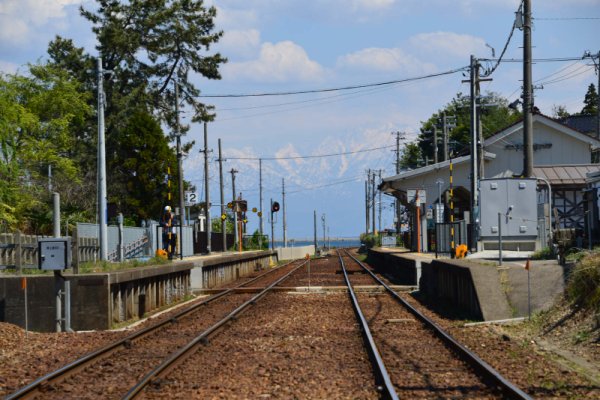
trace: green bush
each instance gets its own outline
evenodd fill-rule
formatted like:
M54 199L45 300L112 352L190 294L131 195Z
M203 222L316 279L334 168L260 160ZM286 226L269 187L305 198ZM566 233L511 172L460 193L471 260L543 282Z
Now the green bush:
M555 259L556 256L554 254L551 247L546 247L536 252L535 252L531 255L531 259L536 260L546 260Z
M379 235L370 234L366 234L364 233L360 235L360 239L361 243L364 243L367 248L371 248L376 246L380 246L381 240Z
M584 255L574 268L571 274L566 291L568 299L572 302L587 309L591 309L600 312L600 252L597 251Z

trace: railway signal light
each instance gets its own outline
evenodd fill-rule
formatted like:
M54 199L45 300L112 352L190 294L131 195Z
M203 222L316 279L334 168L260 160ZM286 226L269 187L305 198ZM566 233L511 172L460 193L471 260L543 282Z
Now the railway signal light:
M272 205L271 212L278 212L280 210L280 206L278 202L273 202Z

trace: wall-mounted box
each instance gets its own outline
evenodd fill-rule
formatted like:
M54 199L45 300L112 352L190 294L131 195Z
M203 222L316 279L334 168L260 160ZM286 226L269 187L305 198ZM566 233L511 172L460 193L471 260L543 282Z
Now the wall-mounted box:
M63 237L59 238L38 238L38 268L44 270L63 270L71 267L71 254L70 237Z

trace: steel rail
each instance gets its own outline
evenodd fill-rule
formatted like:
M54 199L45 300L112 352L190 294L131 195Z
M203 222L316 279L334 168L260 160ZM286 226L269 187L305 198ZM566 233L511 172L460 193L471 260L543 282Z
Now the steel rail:
M50 384L60 382L77 372L88 366L92 363L108 356L120 349L130 347L132 342L140 339L156 331L165 326L176 322L181 319L190 315L199 308L205 305L231 293L235 293L235 290L252 283L262 278L291 264L293 261L287 263L263 273L252 279L230 288L223 289L223 292L213 295L190 306L176 314L172 317L158 322L150 326L135 332L122 339L116 341L89 353L60 368L41 377L21 388L4 398L6 400L25 399L30 398L40 393L41 388Z
M381 279L377 276L359 260L352 255L346 250L344 250L346 254L356 262L376 280L381 285L389 292L392 297L405 307L419 320L429 329L433 332L462 358L470 364L484 379L488 379L501 389L504 395L512 399L532 400L530 396L501 375L500 373L474 353L461 344L448 333L432 320L426 316L401 297Z
M207 344L209 336L216 332L228 322L235 319L237 315L246 310L250 305L254 304L274 287L286 279L293 273L304 265L309 261L303 261L302 263L280 278L265 288L259 293L235 309L225 317L207 329L187 344L173 353L159 365L147 374L121 398L124 400L136 398L143 390L147 386L155 379L165 375L170 371L197 351L198 347L202 344Z
M378 389L380 389L385 398L397 400L399 398L396 392L388 372L378 350L365 317L360 307L352 285L349 279L345 264L339 251L338 250L338 255L350 297L352 301L354 311L361 326L361 331L363 334L363 339L366 346L380 385Z

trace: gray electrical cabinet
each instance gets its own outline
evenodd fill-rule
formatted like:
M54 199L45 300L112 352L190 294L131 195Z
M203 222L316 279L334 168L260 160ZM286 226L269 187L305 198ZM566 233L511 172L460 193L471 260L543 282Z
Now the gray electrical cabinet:
M70 237L63 237L59 238L38 238L38 268L44 270L63 270L71 267L71 254Z
M480 234L481 240L497 240L499 232L499 212L501 215L500 220L502 237L508 240L537 240L537 180L533 178L500 178L498 179L481 179L480 184L480 195L481 227Z

